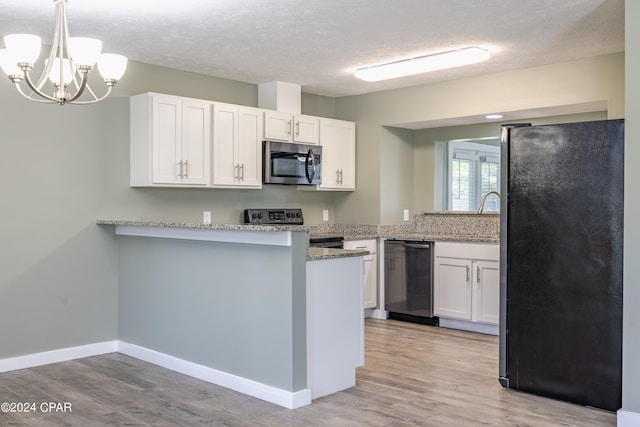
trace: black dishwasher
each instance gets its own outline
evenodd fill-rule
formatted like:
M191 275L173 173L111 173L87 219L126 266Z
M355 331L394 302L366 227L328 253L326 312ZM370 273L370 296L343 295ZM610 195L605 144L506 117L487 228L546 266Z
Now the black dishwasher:
M437 326L439 322L433 313L433 241L386 240L384 247L385 253L384 257L385 267L385 308L390 319L401 320Z

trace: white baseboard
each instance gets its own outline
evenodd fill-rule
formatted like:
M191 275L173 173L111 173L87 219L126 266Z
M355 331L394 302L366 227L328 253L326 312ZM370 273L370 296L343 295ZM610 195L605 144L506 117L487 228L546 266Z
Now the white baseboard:
M640 413L630 412L621 409L617 411L617 427L635 427L640 426Z
M388 312L385 310L377 309L373 309L375 310L372 310L369 317L373 318L378 319L386 320L388 317Z
M92 344L43 352L4 359L0 359L0 373L40 366L55 363L116 352L118 346L116 341L105 342Z
M294 409L311 404L311 389L306 389L296 392L290 392L254 381L181 359L129 343L118 341L118 352L147 362L227 388L291 409Z
M492 335L499 335L499 326L495 325L480 323L473 322L456 319L452 319L440 317L439 322L440 327L462 330Z

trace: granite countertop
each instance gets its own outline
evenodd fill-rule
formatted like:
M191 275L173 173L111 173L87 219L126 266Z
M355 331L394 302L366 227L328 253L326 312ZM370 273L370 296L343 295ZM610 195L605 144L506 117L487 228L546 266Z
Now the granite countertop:
M259 225L237 224L213 224L173 222L165 221L127 220L96 220L97 225L106 225L136 227L148 227L171 228L213 230L247 231L258 232L281 232L285 231L300 232L310 232L314 226L294 225ZM312 261L353 257L368 255L369 251L308 247L306 261Z
M443 234L415 233L391 233L379 236L386 239L407 240L443 241L462 242L491 243L499 243L500 239L499 236L490 236L468 235Z
M343 236L345 241L383 238L387 239L441 241L491 243L499 243L499 214L493 214L489 213L480 215L468 212L441 212L437 211L416 214L414 222L398 225L342 224L282 225L261 225L226 223L222 224L205 224L198 222L181 222L146 220L98 220L96 224L105 225L116 225L136 227L160 227L211 230L224 230L266 232L281 232L285 231L306 232L315 236ZM324 258L334 258L350 256L347 252L325 252ZM320 257L319 253L314 250L312 257Z
M351 257L364 256L369 254L369 252L365 250L349 250L345 249L325 248L309 247L307 250L307 254L306 261L313 261L331 259L346 258Z
M138 227L155 227L178 228L194 229L215 230L255 231L270 232L295 231L303 231L308 232L313 226L295 225L262 225L240 224L222 224L216 223L212 224L208 224L193 222L179 222L157 221L135 220L96 220L97 225L114 225Z

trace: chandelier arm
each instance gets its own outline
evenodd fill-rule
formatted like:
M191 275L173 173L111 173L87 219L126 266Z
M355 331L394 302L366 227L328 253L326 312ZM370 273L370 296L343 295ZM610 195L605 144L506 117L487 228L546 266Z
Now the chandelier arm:
M46 99L57 103L61 103L59 99L47 95L36 87L33 83L30 77L29 71L24 69L23 68L26 83L31 89L33 91L38 95ZM29 97L31 99L35 99L30 97Z
M20 84L20 82L16 81L14 83L17 90L19 94L20 94L27 99L34 102L50 104L51 103L57 103L57 101L54 101L46 99L42 99L34 98L24 93Z
M65 42L68 36L68 26L66 25L66 21L64 17L66 15L65 6L65 2L60 3L56 2L55 19L55 26L54 37L51 49L48 58L45 62L45 67L39 79L36 87L40 91L46 83L51 71L56 56L56 52L59 52L59 56L62 60L63 55L62 54Z
M72 103L81 96L87 86L88 76L88 71L82 73L82 80L80 85L78 88L77 92L71 97L64 102L66 103Z
M86 87L86 89L88 92L93 98L93 100L88 102L91 103L92 103L105 98L106 96L106 95L99 99L98 100L98 96L96 96L92 89L88 84ZM93 101L94 100L96 101Z
M108 86L107 92L102 96L102 97L91 100L85 101L77 101L73 102L73 104L80 105L85 105L89 104L96 103L103 100L108 97L111 92L113 88L113 86Z

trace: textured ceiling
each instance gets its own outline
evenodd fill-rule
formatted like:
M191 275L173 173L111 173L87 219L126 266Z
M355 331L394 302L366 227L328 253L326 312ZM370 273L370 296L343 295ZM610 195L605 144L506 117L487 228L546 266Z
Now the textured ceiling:
M624 51L624 0L292 0L69 0L68 11L70 31L73 36L87 36L103 39L105 51L124 54L132 60L256 84L278 80L302 85L303 92L336 97L372 92L607 54ZM353 76L354 69L471 45L483 47L492 53L492 59L480 64L377 83L362 82ZM54 22L54 6L52 0L0 0L0 36L16 32L35 33L51 44Z

